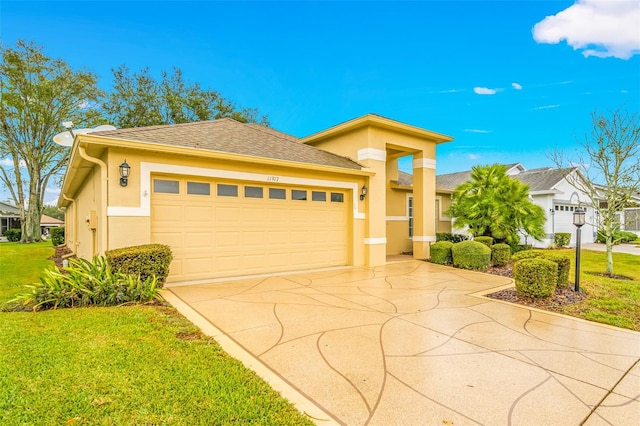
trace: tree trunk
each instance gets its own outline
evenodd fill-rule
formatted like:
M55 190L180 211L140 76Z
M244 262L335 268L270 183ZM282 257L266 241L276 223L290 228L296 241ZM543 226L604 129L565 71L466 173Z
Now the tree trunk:
M40 226L40 220L42 208L42 204L40 200L40 196L30 191L29 203L29 207L25 213L21 228L22 232L21 243L31 243L40 241L41 237Z
M606 246L607 262L606 269L605 273L609 276L613 276L613 240L611 236L607 236L605 240Z

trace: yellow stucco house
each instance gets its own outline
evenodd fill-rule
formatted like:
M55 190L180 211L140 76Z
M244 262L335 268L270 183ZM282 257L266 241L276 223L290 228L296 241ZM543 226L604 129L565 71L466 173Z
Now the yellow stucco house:
M147 243L162 243L171 246L174 256L168 282L188 282L226 277L351 265L378 265L386 263L386 255L413 252L414 258L427 258L436 232L436 200L435 183L436 145L451 141L451 137L375 115L368 114L301 139L255 124L243 124L228 118L204 122L105 131L75 136L59 202L66 210L66 243L79 257L90 258L111 249ZM397 160L404 156L413 156L412 186L404 184Z

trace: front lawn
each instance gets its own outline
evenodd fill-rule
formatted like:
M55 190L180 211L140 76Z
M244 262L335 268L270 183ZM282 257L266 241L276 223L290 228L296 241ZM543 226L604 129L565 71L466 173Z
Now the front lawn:
M161 424L184 425L241 424L308 425L313 424L251 371L225 353L214 340L202 335L197 328L168 306L129 306L125 307L68 309L37 312L0 312L0 425L40 424ZM19 285L35 281L48 256L54 253L49 243L26 245L3 243L0 247L0 304L15 296Z

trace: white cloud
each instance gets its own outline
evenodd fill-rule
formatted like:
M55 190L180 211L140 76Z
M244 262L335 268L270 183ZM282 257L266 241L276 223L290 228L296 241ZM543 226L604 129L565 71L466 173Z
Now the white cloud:
M437 92L439 93L456 93L464 91L464 89L451 89L449 90L443 90Z
M537 107L536 107L529 109L533 111L535 110L539 110L548 109L557 108L561 105L557 104L552 104L554 105L548 105Z
M46 188L45 191L45 193L52 194L60 194L61 190L60 188Z
M498 89L494 89L483 87L474 87L474 92L479 95L493 95L497 93Z
M640 54L640 31L638 26L640 22L640 2L633 0L616 1L608 0L578 0L576 3L555 15L547 16L533 27L533 38L539 43L557 44L564 40L575 50L582 50L582 54L586 57L593 56L602 58L611 57L627 59L636 54Z
M9 158L3 158L1 159L0 160L0 165L5 166L13 167L13 160ZM26 168L26 164L24 160L19 160L19 167L22 168Z
M468 154L468 158L471 160L477 160L479 157L479 155L475 154Z
M487 134L485 133L489 133L493 132L491 130L475 129L464 129L464 132L476 133Z
M514 82L513 84L512 82L512 87L516 90L522 90L522 85L519 84Z

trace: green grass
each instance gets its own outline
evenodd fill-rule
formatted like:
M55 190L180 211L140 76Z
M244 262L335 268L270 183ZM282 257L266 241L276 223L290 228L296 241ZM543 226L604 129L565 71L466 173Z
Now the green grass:
M581 250L580 286L586 293L588 297L583 301L570 306L564 309L565 314L589 320L640 331L640 256L621 253L613 253L614 264L613 268L614 274L628 277L632 280L613 279L597 275L604 273L606 269L606 253L588 250ZM575 283L575 250L571 249L554 250L554 253L567 255L572 259L570 282Z
M22 290L23 285L37 282L42 270L48 266L54 266L53 261L47 259L55 253L51 241L30 244L8 243L0 243L0 303L5 302L17 296Z
M0 312L0 425L46 424L109 425L157 424L188 425L261 424L284 425L312 425L311 421L300 413L254 373L226 354L214 340L202 335L197 328L171 308L164 306L126 306L128 307L65 309L37 312ZM30 283L45 263L40 261L51 255L52 249L42 251L40 245L0 244L0 291L5 302L20 283Z

